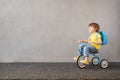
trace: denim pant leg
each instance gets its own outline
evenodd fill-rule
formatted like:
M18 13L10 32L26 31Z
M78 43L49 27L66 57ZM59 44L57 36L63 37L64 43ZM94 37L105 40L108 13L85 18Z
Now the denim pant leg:
M79 44L78 54L83 54L83 50L85 46L87 46L88 43L85 43L83 42Z
M93 52L97 52L98 50L93 46L89 44L88 45L84 47L83 51L85 52L83 53L85 57L88 57L90 53L91 54Z

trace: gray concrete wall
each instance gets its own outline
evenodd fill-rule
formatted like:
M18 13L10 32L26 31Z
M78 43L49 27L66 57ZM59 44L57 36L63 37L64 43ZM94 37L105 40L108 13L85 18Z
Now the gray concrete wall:
M76 40L81 39L87 39L90 34L89 35L88 28L88 24L91 22L96 22L100 24L101 26L101 30L103 30L107 32L109 37L109 44L105 46L103 46L99 54L101 58L105 58L112 62L115 61L119 62L120 60L120 42L119 44L120 38L119 39L120 29L120 0L0 0L0 62L73 62L73 57L77 55L78 42L76 44Z

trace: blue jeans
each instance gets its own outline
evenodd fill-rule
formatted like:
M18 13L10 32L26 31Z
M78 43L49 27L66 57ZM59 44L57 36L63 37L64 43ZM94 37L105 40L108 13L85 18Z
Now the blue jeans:
M81 54L82 54L86 57L90 56L88 55L95 52L99 52L98 51L95 47L88 43L80 43L79 46L78 53Z

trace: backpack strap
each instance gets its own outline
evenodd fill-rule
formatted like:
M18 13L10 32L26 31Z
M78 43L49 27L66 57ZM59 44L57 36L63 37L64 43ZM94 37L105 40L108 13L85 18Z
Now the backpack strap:
M100 33L97 33L96 36L96 38L98 38L98 34Z

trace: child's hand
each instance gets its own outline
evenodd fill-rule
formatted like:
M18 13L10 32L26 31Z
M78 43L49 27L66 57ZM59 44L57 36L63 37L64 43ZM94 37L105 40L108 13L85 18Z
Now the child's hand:
M88 43L90 43L92 42L88 40Z
M88 40L82 40L82 42L88 43Z

